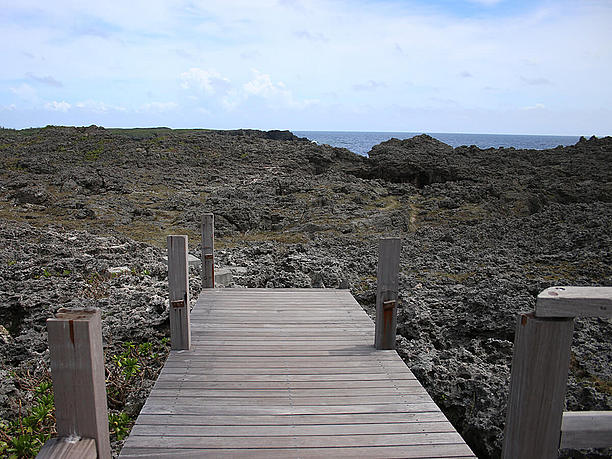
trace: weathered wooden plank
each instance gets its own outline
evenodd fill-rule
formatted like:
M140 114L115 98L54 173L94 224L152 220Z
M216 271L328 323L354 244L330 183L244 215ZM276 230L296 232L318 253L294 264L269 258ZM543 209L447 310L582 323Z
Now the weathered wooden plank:
M164 388L156 386L155 396L160 397L204 397L208 398L219 397L279 397L290 396L295 399L302 397L334 397L340 395L343 397L367 397L374 393L378 396L389 395L417 395L428 394L421 386L414 386L401 388L395 387L379 387L374 391L370 388L355 388L345 387L309 389L303 389L292 387L273 389L247 389L243 388L231 389L209 388L194 387L189 388L181 384L177 387Z
M202 374L206 368L218 375L240 375L244 376L253 375L285 375L289 376L310 375L345 375L377 374L384 375L388 374L386 370L379 366L362 366L340 367L311 367L303 368L299 367L291 368L287 368L283 366L274 368L258 368L257 366L248 368L241 365L218 367L215 366L191 368L191 372L196 372ZM190 370L183 366L177 366L175 367L165 367L162 372L165 374L186 374Z
M233 356L202 358L197 358L197 356L190 356L187 358L173 358L167 362L166 366L169 368L173 366L189 366L193 368L215 366L219 367L237 365L249 366L259 368L296 367L300 368L317 367L315 368L334 367L360 367L364 365L376 366L380 366L386 361L382 358L378 360L374 359L355 359L350 361L344 356L327 356L324 358L292 356L286 356L281 358L252 356L249 358L245 358L238 356ZM400 365L388 358L387 366Z
M395 457L473 457L471 452L395 351L376 351L371 344L374 336L373 323L348 292L336 290L225 290L205 289L200 296L192 314L193 351L172 352L122 452L122 457L177 455L223 457L227 451L229 457Z
M95 440L90 438L82 438L75 440L64 437L62 438L53 438L47 441L36 456L37 459L95 459L98 457L97 453Z
M257 342L250 341L246 342L241 340L238 342L232 341L227 344L220 343L216 345L209 342L199 342L197 347L192 351L197 355L202 355L222 350L227 353L249 351L253 352L258 351L301 351L305 350L310 351L315 351L320 350L329 352L340 351L368 351L372 348L371 344L356 342L352 345L345 342L302 341L297 344L288 344L281 340L271 344L269 340Z
M263 359L282 357L283 359L296 359L304 357L311 357L316 361L318 357L322 360L332 357L354 357L356 358L376 356L376 353L364 350L348 350L344 349L332 350L249 350L246 347L241 350L215 350L199 349L187 356L183 355L184 358L179 361L211 360L215 361L227 359L237 359L254 358L258 361L263 361Z
M291 426L314 425L328 425L354 423L358 424L399 423L447 422L446 418L440 411L411 413L401 412L388 413L346 414L320 414L298 415L197 415L171 414L140 414L139 419L139 424L148 425L200 425L215 426L258 425L273 426L282 425Z
M139 436L173 436L177 435L186 436L254 437L285 436L341 435L409 434L422 433L452 433L456 431L449 422L426 422L401 423L339 424L311 425L272 425L240 426L228 425L216 426L185 424L177 425L148 425L141 423L133 427L132 434ZM231 444L232 439L225 439L226 443Z
M202 287L206 289L214 287L214 214L210 213L207 213L202 216L202 223L201 227L202 231L202 260L201 264L202 268Z
M150 436L130 435L127 445L131 447L158 447L162 448L170 444L179 449L184 448L281 448L293 447L298 448L327 446L332 448L366 446L390 446L447 444L460 443L463 439L455 432L438 433L381 434L345 435L284 436L245 437L191 436L165 436L161 438L157 436Z
M535 313L537 317L595 317L608 318L612 317L612 287L574 287L567 286L563 287L552 287L545 290L538 295L536 304Z
M189 293L188 272L188 243L187 236L181 235L171 235L167 237L168 259L168 275L170 308L169 312L170 322L171 348L174 350L190 349L191 345L190 308Z
M271 458L286 458L295 457L304 458L357 457L380 458L404 458L408 459L439 458L451 459L456 458L474 458L473 452L463 443L455 443L453 444L416 445L334 448L321 447L317 448L279 448L239 449L235 448L217 449L196 448L180 450L165 448L138 448L126 447L122 452L122 457L131 458L148 458L153 454L158 459L166 459L204 457L226 457Z
M399 402L410 403L425 403L431 401L428 395L412 395L408 394L386 395L372 395L367 397L361 396L350 396L292 397L289 393L285 396L253 396L247 397L233 396L220 397L195 395L187 397L165 396L159 396L152 392L148 400L157 400L167 404L179 405L206 404L212 405L217 404L251 406L264 406L268 404L276 405L279 404L292 404L293 406L346 405L390 404Z
M431 401L426 402L408 403L395 399L394 403L354 405L311 405L293 406L289 404L267 404L263 406L251 405L228 405L222 404L196 405L192 404L184 405L177 404L173 405L169 404L165 398L153 399L149 398L140 413L151 414L178 414L201 415L274 415L278 416L285 415L337 414L344 414L393 413L414 413L439 411L438 407Z
M384 372L373 374L366 373L352 374L343 374L291 375L284 374L278 375L258 375L228 374L194 374L188 373L179 374L162 371L157 381L178 384L182 382L190 382L208 384L275 384L279 383L297 385L304 385L313 384L323 386L327 384L340 385L352 383L356 384L397 385L403 383L421 385L412 374L391 376Z
M155 389L174 389L178 387L182 389L188 389L209 390L213 389L234 390L272 390L307 389L311 390L318 389L340 390L349 389L397 388L401 389L416 388L423 390L421 385L416 379L394 380L391 383L388 378L384 380L362 381L349 380L341 381L336 380L332 381L324 381L318 380L314 381L290 382L284 379L275 381L267 379L259 381L244 381L242 377L237 381L217 381L187 380L187 378L177 378L159 377L155 385Z
M55 317L47 320L48 336L55 405L56 431L59 437L85 437L94 439L98 456L105 459L111 457L106 396L104 363L100 313L99 309L81 310L71 310L61 308ZM58 443L56 447L63 446Z
M558 454L559 439L570 357L570 351L574 322L571 318L563 319L548 319L536 318L532 313L518 316L515 338L508 408L502 457L508 459L523 457L556 458Z
M585 412L563 412L560 448L584 449L589 448L607 448L612 447L612 411L589 411Z

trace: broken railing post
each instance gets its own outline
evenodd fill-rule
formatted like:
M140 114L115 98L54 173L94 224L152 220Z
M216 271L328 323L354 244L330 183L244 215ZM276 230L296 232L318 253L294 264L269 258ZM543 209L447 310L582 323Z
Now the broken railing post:
M56 428L59 438L47 443L41 452L41 458L60 449L66 450L68 444L75 444L74 454L80 455L89 449L87 441L73 442L77 436L95 440L97 457L105 459L111 458L105 380L105 372L102 339L100 311L96 309L82 309L78 310L60 309L55 317L47 320L48 337L55 406ZM66 445L60 444L67 439Z
M188 238L184 235L171 235L167 237L168 255L168 275L169 287L171 350L186 350L190 349L191 340L190 327L189 295L188 272Z
M214 288L214 214L208 213L203 215L202 220L202 288Z
M377 279L376 310L375 335L375 345L376 349L395 349L397 317L399 260L400 260L401 242L400 238L386 238L379 241Z

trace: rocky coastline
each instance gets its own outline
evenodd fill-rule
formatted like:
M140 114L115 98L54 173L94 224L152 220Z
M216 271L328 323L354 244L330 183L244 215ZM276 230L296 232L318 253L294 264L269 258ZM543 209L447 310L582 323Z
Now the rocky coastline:
M45 128L19 131L0 129L0 417L7 424L34 400L23 381L25 377L44 378L48 367L45 320L61 307L95 306L101 308L107 360L123 353L127 344L154 343L157 349L146 374L132 381L124 398L111 405L111 411L136 417L168 348L160 345L169 334L165 252L167 234L188 234L190 252L199 258L199 222L203 212L215 212L217 266L232 269L226 287L348 287L364 308L372 316L375 296L376 250L378 237L401 236L400 294L403 305L398 317L398 352L479 457L500 457L516 315L533 309L538 292L553 285L612 286L612 138L581 139L576 145L545 150L483 149L472 146L454 148L425 135L405 140L393 139L373 147L367 159L346 150L313 143L285 131L122 130L49 126ZM612 325L608 319L577 319L566 402L568 410L609 410L612 406ZM563 451L564 457L610 457L610 451ZM198 270L191 271L190 287L195 293L201 287ZM114 437L116 452L122 442Z

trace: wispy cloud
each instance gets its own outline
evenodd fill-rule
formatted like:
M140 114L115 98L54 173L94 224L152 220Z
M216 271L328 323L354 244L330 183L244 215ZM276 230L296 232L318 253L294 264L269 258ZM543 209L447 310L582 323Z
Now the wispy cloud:
M65 101L57 102L59 101L54 101L50 102L45 103L45 109L52 111L65 112L66 112L71 108L71 104Z
M182 89L194 89L209 95L226 92L230 87L230 80L214 70L207 70L193 67L180 75L181 85Z
M57 87L63 87L63 84L59 81L54 78L54 77L48 75L46 76L38 76L32 73L27 73L26 76L31 80L48 86Z
M175 102L152 102L150 103L144 104L141 108L142 111L148 112L161 113L177 109L179 105Z
M116 111L123 112L127 111L126 107L116 105L107 103L106 102L89 99L87 100L77 102L74 106L79 109L96 113L104 113L112 111Z
M316 32L312 32L305 30L300 30L293 33L298 38L307 40L313 42L320 42L325 43L329 42L329 38L323 34Z
M501 3L505 0L466 0L470 3L473 3L482 5L487 6L493 6Z
M31 102L35 102L39 100L37 91L33 87L26 83L23 83L18 86L9 88L10 92L18 97L19 99Z
M88 15L77 18L71 30L73 34L83 36L89 36L106 39L121 31L121 28L117 25L106 21L98 17Z
M551 85L553 84L549 79L542 77L536 77L532 78L521 76L520 78L522 82L528 85L539 86L547 85Z
M367 82L353 85L353 89L357 91L374 91L378 89L384 88L388 87L386 83L381 81L368 80Z
M612 127L612 117L603 108L612 106L608 77L612 71L612 33L609 26L612 3L598 0L531 1L471 0L358 0L280 0L209 2L201 0L145 0L94 2L21 0L7 3L0 14L0 41L11 44L4 49L5 66L0 69L0 107L15 106L15 111L3 111L3 124L17 127L42 122L94 121L143 125L148 122L195 126L203 122L209 127L265 127L286 126L363 129L391 127L398 117L392 115L394 106L413 107L403 125L421 129L482 130L482 120L496 120L505 132L527 128L545 133L547 120L538 120L538 110L527 112L521 109L543 103L548 113L559 109L559 120L590 119L596 126ZM437 110L435 116L419 118L417 113ZM530 124L525 124L516 113L529 113ZM71 105L63 112L53 102ZM469 110L482 114L477 123Z
M521 107L522 110L530 111L533 110L541 110L546 108L545 104L537 103L529 106Z

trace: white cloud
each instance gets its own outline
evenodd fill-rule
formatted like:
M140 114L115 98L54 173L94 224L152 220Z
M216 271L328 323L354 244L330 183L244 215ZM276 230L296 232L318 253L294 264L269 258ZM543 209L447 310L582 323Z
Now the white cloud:
M154 112L159 113L174 110L179 107L176 102L152 102L150 103L144 104L141 108L142 111L149 112Z
M27 101L32 102L36 102L38 99L38 95L36 89L26 83L23 83L18 86L10 88L10 92L14 94L21 99Z
M42 84L54 87L63 87L63 83L62 83L53 77L49 75L45 76L40 76L33 74L30 71L28 74L27 72L27 77L34 81L35 81Z
M608 77L612 71L612 37L609 25L612 3L604 0L584 0L517 2L494 0L437 1L413 0L326 1L322 0L233 0L228 2L141 0L93 4L66 0L45 3L35 0L22 0L6 6L0 41L12 44L5 51L5 61L12 64L0 67L0 108L16 104L15 112L3 111L3 124L23 125L36 108L47 117L46 101L71 101L70 114L78 121L86 118L135 125L159 120L161 112L169 124L194 126L203 121L198 106L215 114L203 122L217 122L232 127L263 125L274 127L273 117L288 126L333 128L341 123L347 128L368 130L375 124L381 129L396 122L389 109L394 103L420 111L440 108L441 101L453 99L467 116L472 109L499 113L499 130L508 130L518 118L503 115L539 103L566 115L568 125L591 112L594 125L612 126L612 118L604 108L612 106ZM446 130L468 129L442 110L427 122L440 129L437 119L447 119ZM89 17L94 35L74 34L81 18ZM405 129L429 127L416 119L401 121ZM534 112L528 112L540 132L550 129ZM361 107L374 108L346 121L343 116ZM150 102L159 99L176 101L180 107L173 110L169 102ZM102 42L95 34L109 37ZM253 75L248 68L261 70ZM330 126L321 126L324 118Z
M491 6L496 5L503 2L505 0L467 0L468 2L473 3L480 4L486 6Z
M552 85L552 83L549 79L542 77L535 77L531 78L522 76L520 78L522 82L523 82L528 85L538 86L547 85Z
M105 113L111 111L126 111L125 107L108 104L104 102L88 99L88 100L77 102L74 107L87 111L90 111L96 113Z
M181 83L181 87L184 89L195 89L209 95L213 95L218 93L222 93L228 90L230 86L230 80L214 70L206 70L194 67L185 72L180 75Z
M54 102L49 102L45 104L45 109L53 111L66 112L71 108L71 104L65 101L58 102L56 101L52 101Z
M270 75L262 73L255 69L253 69L254 79L244 84L243 88L246 93L249 94L265 97L267 98L275 96L287 97L291 97L291 93L286 88L284 82L273 83Z
M380 81L368 80L367 82L353 85L353 89L357 91L373 91L382 88L386 88L387 84L384 82Z
M271 106L275 108L283 107L288 108L303 108L317 103L318 101L314 99L297 100L292 93L282 81L274 82L269 74L262 73L256 69L252 69L254 76L252 80L244 84L242 88L246 98L253 96L264 99Z
M541 110L546 108L546 106L544 104L540 103L536 103L535 105L522 107L521 110L531 111L532 110Z

